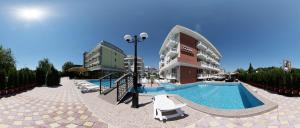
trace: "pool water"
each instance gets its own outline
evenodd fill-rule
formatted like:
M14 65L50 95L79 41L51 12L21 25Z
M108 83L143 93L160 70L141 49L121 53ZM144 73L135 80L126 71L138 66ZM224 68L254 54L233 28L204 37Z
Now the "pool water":
M195 103L213 108L222 109L241 109L250 108L258 106L263 105L263 103L250 93L244 86L239 83L193 83L195 84L191 84L183 85L179 86L171 84L163 84L162 86L154 88L149 88L145 87L138 90L142 93L159 94L176 94L182 97Z
M110 80L108 79L102 79L101 86L106 87L110 87ZM98 80L86 80L89 82L95 85L95 86L99 86L100 85L100 81ZM114 85L115 79L112 79L111 86L112 87L116 86Z

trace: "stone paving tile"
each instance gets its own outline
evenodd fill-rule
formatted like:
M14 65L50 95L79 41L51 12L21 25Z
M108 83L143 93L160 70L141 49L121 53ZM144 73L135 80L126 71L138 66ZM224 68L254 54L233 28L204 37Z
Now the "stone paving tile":
M69 128L82 127L93 127L93 125L97 124L97 127L107 127L107 124L99 121L96 117L92 116L92 114L87 108L81 101L77 91L70 83L62 83L62 86L56 88L40 87L36 87L35 89L13 96L8 97L4 97L0 99L0 128L11 127L15 128L20 127L65 127ZM71 82L70 80L66 82Z
M32 90L10 97L0 99L0 128L11 127L17 128L18 127L56 127L77 128L84 127L107 128L109 122L110 126L129 128L138 128L142 127L157 128L161 127L172 128L180 127L197 128L206 128L210 127L215 128L300 128L300 97L287 97L271 93L254 87L249 87L252 89L256 89L258 94L278 104L278 108L262 114L250 117L238 118L227 118L214 116L200 112L188 107L184 107L183 109L188 116L184 118L163 123L152 118L153 103L150 103L138 109L134 109L130 108L130 104L126 104L112 105L103 101L97 97L97 93L83 94L79 94L77 89L74 86L70 80L62 80L62 86L56 88L38 87ZM140 103L146 103L151 102L151 98L144 97L140 97ZM80 98L84 99L82 102ZM177 102L175 99L171 99ZM98 115L96 117L92 115Z

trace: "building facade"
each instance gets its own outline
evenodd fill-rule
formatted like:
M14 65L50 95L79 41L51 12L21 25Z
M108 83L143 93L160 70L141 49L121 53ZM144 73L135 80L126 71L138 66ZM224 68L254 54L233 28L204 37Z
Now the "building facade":
M106 41L99 41L101 42L97 44L95 48L88 52L84 52L83 57L84 62L83 66L88 69L88 70L93 72L96 71L105 72L124 71L124 61L125 53L121 49L114 45Z
M159 74L161 78L169 79L174 82L177 82L182 84L195 82L199 80L207 79L211 78L216 74L220 73L220 58L222 57L219 51L204 37L200 34L194 31L179 25L175 25L169 33L166 38L162 45L159 53L160 57L159 68Z
M147 73L152 74L158 74L158 72L159 72L157 68L152 67L148 66L145 66L144 70L145 68L145 74L149 74Z
M133 72L134 70L134 56L130 55L127 55L124 59L124 66L126 71L130 71ZM137 69L139 76L143 77L144 75L144 60L142 58L138 57L137 58Z

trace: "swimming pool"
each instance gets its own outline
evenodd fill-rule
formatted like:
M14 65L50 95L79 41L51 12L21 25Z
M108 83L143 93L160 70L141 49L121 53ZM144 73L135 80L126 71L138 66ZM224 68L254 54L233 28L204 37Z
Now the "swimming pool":
M163 84L159 87L153 88L148 87L140 88L139 92L149 94L175 94L181 96L181 97L198 104L206 106L211 108L224 109L242 109L251 108L263 105L264 103L262 102L254 96L240 83L192 83L194 84L190 84L179 86L171 84Z
M110 87L110 80L108 79L102 79L101 85L104 87ZM95 86L99 86L100 85L100 81L98 80L86 80L89 82L95 85ZM116 86L114 85L115 79L112 79L111 87L112 87Z

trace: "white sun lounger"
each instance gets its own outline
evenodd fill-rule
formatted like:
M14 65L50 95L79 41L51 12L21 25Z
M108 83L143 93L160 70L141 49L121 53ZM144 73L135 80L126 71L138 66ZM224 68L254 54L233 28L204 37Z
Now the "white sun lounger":
M80 89L83 87L88 86L94 86L92 84L88 83L81 83L80 85L79 83L77 87Z
M94 91L98 91L100 89L99 86L94 86L90 85L92 86L84 86L81 88L81 92L84 93Z
M88 83L85 81L78 81L74 83L76 84L74 85L78 86L82 84Z
M168 95L158 95L153 98L154 106L154 118L158 118L160 121L167 120L167 119L176 117L180 116L184 116L184 114L181 108L187 105L185 104L179 104L175 105L175 103L166 96ZM175 111L177 112L173 114L163 115L163 112L169 112L171 111Z

